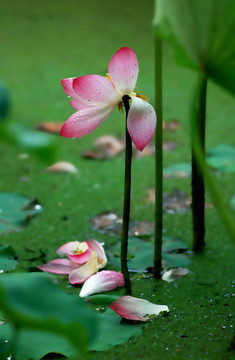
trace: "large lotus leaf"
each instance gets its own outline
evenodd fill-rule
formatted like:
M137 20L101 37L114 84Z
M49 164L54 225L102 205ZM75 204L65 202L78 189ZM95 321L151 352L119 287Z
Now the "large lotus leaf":
M187 266L190 262L190 260L186 255L179 253L164 253L163 251L162 255L162 259L166 262L168 266L166 267L172 267L170 268L179 267L183 267Z
M22 227L22 223L43 211L39 204L32 204L30 200L18 194L12 193L0 193L0 233L12 231L17 230L18 227Z
M50 353L60 354L62 355L74 357L76 356L76 350L72 344L64 337L57 334L36 330L25 330L19 331L16 352L16 360L38 360ZM143 325L134 325L126 323L121 323L121 317L110 309L109 309L104 313L97 314L100 326L99 327L97 337L89 344L89 350L102 351L109 349L116 345L124 343L132 336L136 336L141 334ZM0 325L0 355L10 355L10 351L9 347L12 338L13 330L12 326L9 324ZM81 334L77 333L78 340Z
M0 308L7 316L12 323L17 327L21 329L32 329L50 332L63 336L70 340L73 345L79 351L84 351L88 343L95 336L97 325L97 314L77 296L67 294L55 286L51 278L48 274L35 273L27 274L17 273L19 274L3 274L0 278Z
M191 174L191 165L188 163L178 163L170 165L169 165L163 169L163 174L165 178L185 177L189 177Z
M234 19L235 7L235 0L156 0L156 11L154 21L155 29L157 35L169 41L173 46L178 63L184 66L189 66L206 72L209 77L234 94L235 94L235 38L233 35L235 32L235 23Z
M47 134L47 133L34 130L27 128L17 123L9 123L1 126L0 131L0 135L3 139L16 145L20 148L26 151L30 151L36 155L41 159L47 162L53 161L55 157L57 146L57 140L55 136L51 134Z
M97 338L95 338L94 342L89 346L89 350L102 351L109 349L116 345L124 343L132 336L136 336L142 333L142 325L134 325L125 323L121 323L121 317L109 308L105 313L99 315L99 330Z
M153 251L154 247L153 243L141 239L136 237L132 237L128 239L128 265L129 271L139 272L143 272L147 268L153 266ZM180 250L187 250L187 245L183 242L181 240L169 237L163 237L163 251L162 256L163 260L167 263L167 267L181 267L185 266L189 264L190 260L187 256L177 252ZM111 259L111 263L117 268L120 268L120 244L118 244L113 247L112 251L114 255Z
M12 270L15 268L18 263L18 261L14 258L15 256L15 254L11 246L9 246L5 245L5 246L0 247L0 273Z
M221 144L209 150L207 154L207 163L213 168L223 172L235 172L235 147L232 146L227 144Z
M49 353L53 353L68 356L76 356L77 352L71 343L65 337L55 334L49 332L45 332L31 329L32 330L25 330L19 331L17 340L16 355L16 360L38 360ZM0 326L0 355L4 354L6 358L11 355L10 350L11 342L13 334L13 328L11 324L8 323Z

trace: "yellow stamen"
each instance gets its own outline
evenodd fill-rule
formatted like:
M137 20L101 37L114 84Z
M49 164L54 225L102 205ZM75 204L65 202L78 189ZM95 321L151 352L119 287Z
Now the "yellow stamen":
M123 105L122 101L118 103L118 110L123 112Z
M106 77L111 81L111 77L110 77L109 73L106 73Z
M149 100L147 96L141 94L137 94L136 97L143 99L145 101L149 102Z
M131 92L130 95L143 99L145 101L149 102L148 97L144 95L138 93L142 91L139 90L135 92Z

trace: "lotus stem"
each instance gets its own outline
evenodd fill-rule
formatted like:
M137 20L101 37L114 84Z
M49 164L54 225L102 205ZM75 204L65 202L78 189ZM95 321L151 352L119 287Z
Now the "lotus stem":
M157 114L157 122L155 138L155 234L154 257L154 265L153 274L155 278L161 278L162 258L162 237L163 215L163 189L163 165L162 142L162 41L156 37L155 42L155 106Z
M207 83L207 78L205 73L200 73L198 80L197 90L195 94L195 104L193 109L192 124L192 207L193 229L193 250L199 252L202 250L205 245L205 190L204 177L199 164L198 159L195 152L195 143L199 142L199 146L202 152L202 158L200 159L204 164L205 160L205 135L206 113L206 105Z
M130 212L131 188L131 174L132 152L132 141L127 128L127 119L130 107L129 102L130 96L126 95L122 98L126 113L126 136L125 159L125 170L124 193L123 217L122 231L121 252L121 267L124 279L126 294L131 296L131 285L128 268L127 263L128 239L129 226Z

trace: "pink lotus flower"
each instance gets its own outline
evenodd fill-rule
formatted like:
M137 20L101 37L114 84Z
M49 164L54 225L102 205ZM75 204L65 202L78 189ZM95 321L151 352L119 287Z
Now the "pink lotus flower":
M39 267L39 269L45 271L53 273L65 275L69 275L69 282L74 285L84 283L89 277L97 272L101 268L105 267L107 260L103 247L95 239L92 239L82 242L75 241L67 243L56 250L58 254L63 256L66 255L69 259L59 259L53 260Z
M111 303L109 307L118 314L125 319L141 321L146 321L153 317L158 315L162 312L168 312L169 310L168 306L164 305L157 305L150 302L146 300L137 298L130 296L121 296L115 301Z
M118 272L112 271L104 270L100 272L91 276L83 285L79 295L81 297L86 297L94 294L99 293L106 291L110 291L118 287L123 287L124 285L124 279L122 274Z
M62 85L67 95L74 98L70 103L77 111L66 121L61 130L60 134L65 137L76 137L80 138L94 131L111 113L118 104L119 109L122 105L122 99L124 95L128 95L131 100L130 108L127 120L127 125L130 136L138 149L142 151L150 140L155 130L156 124L156 113L152 106L147 102L145 97L134 92L139 71L137 58L133 50L127 47L123 47L114 54L108 66L109 74L105 77L98 75L88 75L75 78L68 78L61 81Z

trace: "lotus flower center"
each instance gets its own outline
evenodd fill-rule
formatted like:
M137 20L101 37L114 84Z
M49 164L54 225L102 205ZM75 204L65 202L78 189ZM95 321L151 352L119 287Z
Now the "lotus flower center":
M88 248L88 246L86 242L82 242L77 244L75 249L74 250L74 254L79 255L85 252Z

